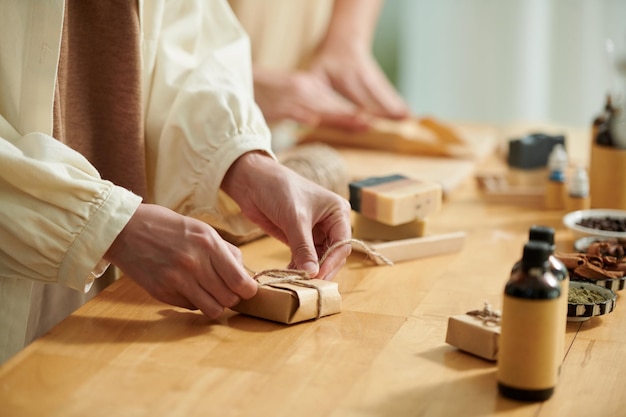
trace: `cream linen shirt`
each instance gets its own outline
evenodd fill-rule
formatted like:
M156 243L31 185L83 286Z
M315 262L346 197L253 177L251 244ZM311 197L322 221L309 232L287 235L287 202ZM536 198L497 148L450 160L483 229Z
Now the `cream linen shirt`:
M95 278L108 266L101 258L141 203L140 197L103 179L84 157L52 138L54 94L64 13L64 0L6 0L0 4L0 364L45 329L33 329L33 317L40 307L34 294L43 283L54 283L80 291L88 291ZM188 215L197 216L234 235L246 234L253 226L241 216L236 205L218 189L231 163L245 152L261 149L271 155L270 134L261 113L253 101L249 41L225 1L187 0L183 1L139 0L142 30L143 105L146 135L146 151L149 200ZM57 313L61 318L72 312L58 299Z

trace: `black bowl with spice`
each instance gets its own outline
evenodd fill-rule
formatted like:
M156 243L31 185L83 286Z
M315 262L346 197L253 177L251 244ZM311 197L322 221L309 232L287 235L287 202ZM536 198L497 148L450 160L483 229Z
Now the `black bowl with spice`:
M613 311L616 305L617 297L616 293L611 290L591 283L575 281L571 281L568 296L568 321L584 321L594 317L604 315Z

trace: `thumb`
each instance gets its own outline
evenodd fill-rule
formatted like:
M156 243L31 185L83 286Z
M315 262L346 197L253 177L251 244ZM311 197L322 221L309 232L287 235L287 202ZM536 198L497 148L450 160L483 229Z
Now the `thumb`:
M312 239L311 235L303 230L295 230L293 235L287 236L292 255L292 262L296 269L303 270L311 277L317 276L319 272L319 266L318 259Z

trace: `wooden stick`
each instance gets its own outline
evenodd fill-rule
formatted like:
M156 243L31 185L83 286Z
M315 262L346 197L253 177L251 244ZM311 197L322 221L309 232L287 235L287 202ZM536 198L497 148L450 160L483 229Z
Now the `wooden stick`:
M455 232L444 234L382 242L366 242L369 247L383 255L394 262L398 262L460 251L463 246L466 236L466 232ZM359 252L363 252L363 248L353 245L353 250Z

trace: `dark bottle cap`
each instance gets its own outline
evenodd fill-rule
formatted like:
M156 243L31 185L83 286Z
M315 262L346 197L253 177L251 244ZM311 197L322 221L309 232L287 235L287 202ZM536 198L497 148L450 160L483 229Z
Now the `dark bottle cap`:
M543 266L548 259L552 251L551 247L548 243L534 240L531 240L524 245L522 261L523 266L527 268L538 267Z
M529 231L529 241L539 241L544 242L548 244L552 247L554 246L554 238L555 232L554 228L545 226L537 225L532 225Z

